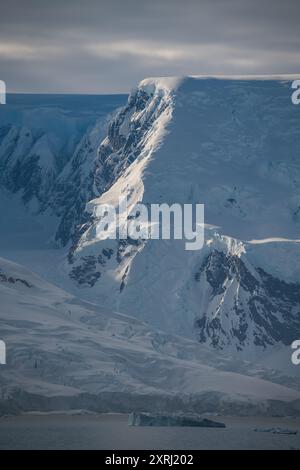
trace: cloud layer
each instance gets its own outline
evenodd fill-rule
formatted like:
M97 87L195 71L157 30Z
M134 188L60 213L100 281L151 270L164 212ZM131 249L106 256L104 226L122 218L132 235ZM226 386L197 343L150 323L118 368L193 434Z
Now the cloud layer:
M215 74L237 74L300 73L300 37L299 32L300 0L204 0L73 0L5 0L5 4L0 6L0 79L6 80L8 91L43 92L54 92L109 93L126 92L145 76Z

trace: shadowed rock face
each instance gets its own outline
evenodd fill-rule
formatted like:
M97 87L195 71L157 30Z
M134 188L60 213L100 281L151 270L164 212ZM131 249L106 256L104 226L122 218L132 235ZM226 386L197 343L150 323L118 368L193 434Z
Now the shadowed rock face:
M111 186L130 164L134 162L144 149L147 133L166 108L167 105L162 96L153 97L141 89L137 89L129 98L127 106L124 107L111 122L108 129L107 139L101 145L99 149L99 168L97 182L98 186L107 190ZM136 115L144 110L144 116L141 112L141 117L130 120L130 127L125 130L124 127L126 127L132 115ZM145 109L147 109L147 115L145 119Z
M281 341L284 345L290 345L295 338L300 335L300 283L288 283L272 276L259 267L255 268L238 256L226 254L214 249L204 260L200 268L195 275L195 282L199 283L199 289L203 288L204 284L208 285L207 311L202 311L196 320L195 324L200 342L210 343L218 349L222 349L230 344L234 344L237 350L241 350L246 346L260 346L264 348Z

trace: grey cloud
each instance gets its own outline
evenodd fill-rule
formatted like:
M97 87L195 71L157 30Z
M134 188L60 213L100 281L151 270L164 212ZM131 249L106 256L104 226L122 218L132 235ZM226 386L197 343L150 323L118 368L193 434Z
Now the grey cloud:
M9 91L41 92L126 92L138 81L146 76L163 75L212 74L298 73L300 60L299 14L300 5L298 0L187 0L103 0L59 0L46 1L42 0L4 0L0 17L0 78L6 80Z

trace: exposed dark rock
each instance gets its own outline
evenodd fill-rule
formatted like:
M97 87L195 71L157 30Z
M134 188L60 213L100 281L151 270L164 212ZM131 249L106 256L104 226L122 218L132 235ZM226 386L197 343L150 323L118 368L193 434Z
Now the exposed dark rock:
M265 347L281 342L286 345L290 345L295 338L300 336L300 284L286 282L276 278L261 268L248 267L241 257L234 255L229 255L214 249L204 260L198 271L194 274L195 282L199 283L200 290L204 279L210 286L210 302L214 301L217 310L209 315L205 311L200 313L195 323L200 342L208 342L218 349L222 349L230 344L235 346L236 350L242 350L247 344L251 346L251 340L255 346ZM232 282L236 283L237 288L233 291ZM221 296L217 303L216 296Z
M11 276L8 276L0 271L0 282L4 282L12 284L20 283L28 288L32 288L33 286L26 280L18 278L15 278Z

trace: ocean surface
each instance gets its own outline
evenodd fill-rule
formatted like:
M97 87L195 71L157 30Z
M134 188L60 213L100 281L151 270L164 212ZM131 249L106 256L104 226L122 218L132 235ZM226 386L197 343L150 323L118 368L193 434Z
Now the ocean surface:
M0 417L0 449L97 449L118 450L143 449L147 450L156 449L168 450L185 449L193 450L200 449L300 449L300 419L286 418L256 418L218 417L216 420L226 422L226 429L213 428L171 427L128 427L128 415L109 414L101 415L89 415L85 414L71 415L54 414L40 415L29 414L16 417ZM297 435L288 435L274 434L267 432L255 432L254 428L272 428L277 427L298 430Z

